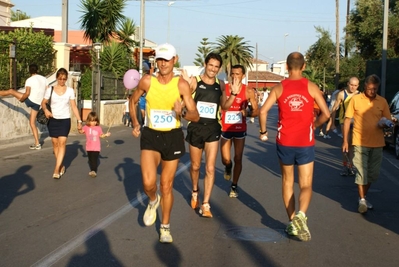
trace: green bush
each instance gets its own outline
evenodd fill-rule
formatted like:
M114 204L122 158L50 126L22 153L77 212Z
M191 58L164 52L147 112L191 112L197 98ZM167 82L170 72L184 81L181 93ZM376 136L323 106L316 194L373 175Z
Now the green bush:
M16 41L16 55L17 77L17 87L23 87L25 83L26 79L30 77L29 70L29 64L36 63L39 67L39 74L46 76L55 72L55 58L56 52L53 48L53 36L46 36L43 31L35 32L30 28L19 28L7 33L3 32L0 32L0 89L8 89L10 86L10 68L9 47L12 42Z

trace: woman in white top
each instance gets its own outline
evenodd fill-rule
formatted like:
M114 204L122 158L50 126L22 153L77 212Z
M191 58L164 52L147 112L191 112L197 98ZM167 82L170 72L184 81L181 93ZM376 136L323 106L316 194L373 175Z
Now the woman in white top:
M75 102L75 94L73 88L67 87L66 83L68 76L68 70L61 68L56 72L57 85L48 88L46 91L41 105L45 112L46 117L50 118L48 125L48 130L52 141L54 154L56 159L56 162L53 174L53 179L59 179L65 172L65 166L63 165L63 161L66 150L66 143L71 127L71 117L70 108L78 120L78 130L82 129L82 121ZM46 104L50 98L51 94L51 102L50 100L51 111L46 108Z

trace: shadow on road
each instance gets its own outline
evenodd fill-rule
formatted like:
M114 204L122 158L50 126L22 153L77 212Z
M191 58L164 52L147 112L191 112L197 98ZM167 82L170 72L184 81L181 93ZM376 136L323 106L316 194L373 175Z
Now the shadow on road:
M141 203L143 203L141 195L145 194L140 192L142 188L141 173L141 169L140 165L135 163L133 159L125 157L123 162L117 165L114 169L116 175L118 180L119 181L123 182L124 187L126 196L128 200L134 208L138 209L139 213L137 220L139 225L144 226L142 220L140 219L144 213L145 207L142 205L135 205L131 202L136 198L139 199Z
M67 265L69 267L85 267L90 266L103 267L121 267L123 266L119 261L113 254L109 245L108 239L104 231L100 231L93 236L89 238L85 241L86 249L86 253L82 254L78 254L73 256Z
M27 193L35 189L35 184L33 179L26 173L33 167L29 165L24 165L17 169L17 170L14 174L3 176L0 180L0 214L6 209L7 209L16 197Z

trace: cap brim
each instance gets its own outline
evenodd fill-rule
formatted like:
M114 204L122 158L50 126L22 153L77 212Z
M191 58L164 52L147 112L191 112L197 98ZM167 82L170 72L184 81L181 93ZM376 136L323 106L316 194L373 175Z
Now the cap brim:
M160 56L155 56L156 61L158 59L160 59L170 60L175 56L166 55L158 55Z

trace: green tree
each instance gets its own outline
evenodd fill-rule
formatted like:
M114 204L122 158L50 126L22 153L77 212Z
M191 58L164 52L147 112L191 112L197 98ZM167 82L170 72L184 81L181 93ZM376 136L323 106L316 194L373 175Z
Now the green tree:
M127 51L130 53L132 48L138 45L139 44L130 37L135 35L135 28L136 28L135 24L133 20L129 18L125 18L118 27L117 32L118 40L120 40L123 45L125 45Z
M80 17L81 27L85 30L84 37L85 39L89 39L93 42L100 42L104 43L109 42L114 35L117 31L118 26L122 21L125 17L123 14L123 10L126 4L126 0L81 0L80 11L84 14Z
M352 11L349 18L349 22L346 28L347 33L353 40L355 42L354 53L360 53L365 61L366 60L380 59L382 55L383 15L383 0L359 0L355 2L355 7ZM399 0L391 0L389 5L388 28L388 39L387 54L388 58L395 58L399 57Z
M321 27L315 27L316 31L318 34L318 40L314 44L310 46L305 55L306 57L308 67L314 69L318 72L323 72L325 68L329 70L334 69L335 63L335 44L332 40L329 32Z
M128 55L125 48L123 44L113 40L107 44L104 48L103 52L100 53L100 66L101 70L107 72L111 72L114 74L115 78L119 78L123 76L127 69L128 69L129 63Z
M23 86L27 78L30 78L29 69L29 64L36 63L39 67L39 73L46 76L54 72L55 51L53 48L53 40L52 36L48 36L42 32L35 32L30 28L20 28L8 33L0 32L0 49L5 52L0 54L0 88L10 88L10 71L9 46L15 39L16 51L17 81L17 87Z
M323 73L318 72L318 70L314 68L310 68L308 65L305 70L303 72L303 76L311 81L317 85L321 88L325 88L325 86L323 78Z
M81 95L82 99L87 99L85 100L91 99L92 89L92 71L88 68L86 68L83 73L80 80L81 86L80 85Z
M223 64L222 68L229 78L230 75L231 67L236 64L240 64L244 66L244 68L252 68L252 57L253 59L252 52L253 46L248 45L248 41L243 41L245 37L240 37L236 35L235 36L231 35L222 35L221 37L217 38L216 43L212 43L214 46L214 51L220 54L223 60Z
M198 53L196 53L197 59L196 57L193 63L196 66L204 66L204 60L205 58L211 51L210 43L208 42L208 38L202 38L202 41L199 43L202 45L197 48Z
M17 21L21 20L30 19L31 17L24 12L23 12L19 10L15 11L11 9L11 21Z

